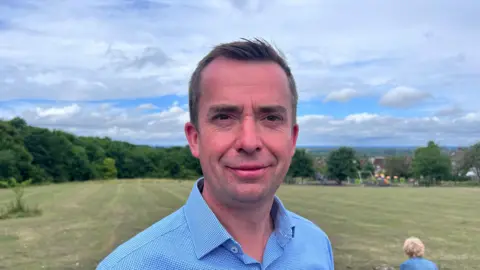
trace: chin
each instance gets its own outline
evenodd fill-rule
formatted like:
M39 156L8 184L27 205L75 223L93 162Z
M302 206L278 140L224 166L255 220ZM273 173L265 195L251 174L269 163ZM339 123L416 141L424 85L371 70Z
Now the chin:
M266 199L266 198L267 197L262 194L234 194L236 195L232 196L232 201L234 201L238 203L247 204L255 204L261 202Z
M273 187L261 181L257 182L245 182L235 183L231 186L230 190L230 194L232 198L236 201L247 203L252 203L261 201L271 196L274 191L270 189L274 188Z

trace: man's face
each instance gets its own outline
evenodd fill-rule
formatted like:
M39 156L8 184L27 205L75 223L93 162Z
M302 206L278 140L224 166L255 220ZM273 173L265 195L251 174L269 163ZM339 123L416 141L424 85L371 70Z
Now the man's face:
M205 185L216 199L225 202L255 203L272 197L282 182L289 168L295 149L299 126L293 125L291 95L286 75L279 65L272 63L238 61L220 58L213 61L203 70L198 116L199 130L195 129L191 123L186 123L185 130L193 155L199 158L205 179Z

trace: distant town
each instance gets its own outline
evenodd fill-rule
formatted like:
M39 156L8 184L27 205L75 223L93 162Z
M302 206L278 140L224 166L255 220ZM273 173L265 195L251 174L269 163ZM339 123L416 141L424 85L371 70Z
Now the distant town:
M367 146L363 147L352 147L359 158L360 166L362 169L368 163L372 164L374 168L373 176L386 175L401 175L406 176L410 174L412 161L415 151L418 147L411 146L405 147L396 147ZM305 149L307 153L314 157L314 162L316 169L321 168L326 166L328 155L333 151L339 148L335 146L300 146L299 149ZM448 155L451 163L451 167L453 174L462 169L462 165L469 147L442 146L441 149L442 153ZM464 175L471 180L480 180L479 174L474 167ZM324 176L321 173L316 175L318 180Z

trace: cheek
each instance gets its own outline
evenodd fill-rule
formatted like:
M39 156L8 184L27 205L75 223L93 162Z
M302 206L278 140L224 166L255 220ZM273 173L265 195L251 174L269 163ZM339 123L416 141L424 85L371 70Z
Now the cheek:
M294 150L295 145L294 145L291 137L285 134L279 134L271 133L266 136L263 139L264 144L279 156L290 156L293 147Z
M200 138L199 143L200 141L201 153L206 153L210 156L219 156L225 154L223 153L229 150L234 142L234 138L233 134L225 132L205 132Z

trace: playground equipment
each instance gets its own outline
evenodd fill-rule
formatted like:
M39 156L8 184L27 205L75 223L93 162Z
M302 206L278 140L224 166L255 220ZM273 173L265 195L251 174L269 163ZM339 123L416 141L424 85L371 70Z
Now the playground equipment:
M357 171L358 178L355 182L356 184L360 184L377 185L388 186L392 184L390 183L398 183L399 181L399 177L397 176L390 176L383 173L376 173L374 174L370 171Z
M382 183L385 185L390 185L391 181L391 176L386 176L386 175L382 173L380 174L375 174L375 178L379 184ZM395 176L394 175L394 179L396 179L399 177Z
M364 176L367 175L366 179L374 179L374 177L371 171L359 171L361 170L357 171L358 176L360 180L360 183L363 184L364 182Z

